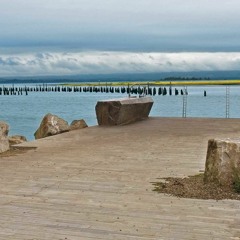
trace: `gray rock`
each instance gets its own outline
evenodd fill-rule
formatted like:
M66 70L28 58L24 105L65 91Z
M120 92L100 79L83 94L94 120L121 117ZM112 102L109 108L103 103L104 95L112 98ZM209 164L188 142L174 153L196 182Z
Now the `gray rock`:
M236 138L232 139L227 138L225 139L209 139L208 144L207 156L205 165L204 182L214 182L218 183L222 185L232 185L236 181L240 181L240 138Z
M13 136L9 136L8 138L10 146L13 145L22 143L27 141L26 137L19 135L15 135Z
M70 124L70 130L75 130L84 128L88 127L88 126L84 120L82 119L78 120L71 121L73 122Z
M9 145L8 136L9 128L8 124L2 121L0 121L0 153L4 152L9 150L10 146Z
M50 114L45 115L39 127L35 133L34 132L35 139L45 138L46 137L59 134L70 130L69 126L67 122L61 118L55 115L53 115L49 113Z
M141 98L127 98L117 99L102 101L98 101L96 107L95 106L96 111L97 119L99 125L124 125L145 119L147 118L151 110L153 103L153 101L151 97L143 97Z

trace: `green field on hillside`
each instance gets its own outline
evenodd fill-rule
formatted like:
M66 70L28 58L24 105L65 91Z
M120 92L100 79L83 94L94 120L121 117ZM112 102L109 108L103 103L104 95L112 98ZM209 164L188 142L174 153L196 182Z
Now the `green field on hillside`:
M104 82L84 83L70 83L62 84L60 85L67 86L110 86L114 87L121 86L132 86L139 85L144 86L142 85L157 86L169 86L167 85L177 86L181 85L188 86L208 85L238 85L240 84L240 80L236 79L237 80L183 80L165 81L167 80L161 81L152 81L146 82L148 81L140 82Z

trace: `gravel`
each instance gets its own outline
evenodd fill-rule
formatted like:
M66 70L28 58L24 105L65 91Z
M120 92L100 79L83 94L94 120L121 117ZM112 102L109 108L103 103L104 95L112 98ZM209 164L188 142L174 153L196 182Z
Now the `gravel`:
M170 178L172 177L161 179L163 181L155 182L153 183L154 187L153 191L179 197L180 198L185 198L206 199L215 199L213 200L231 199L240 200L240 193L235 192L234 186L221 186L215 183L211 183L205 184L203 179L205 174L201 174L197 175L184 178Z

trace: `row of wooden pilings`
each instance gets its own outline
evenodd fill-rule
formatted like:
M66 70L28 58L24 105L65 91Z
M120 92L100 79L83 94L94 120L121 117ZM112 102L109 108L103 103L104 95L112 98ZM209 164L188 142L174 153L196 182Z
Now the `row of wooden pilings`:
M183 89L178 90L180 89L169 87L149 87L151 86L143 87L139 87L141 86L135 87L124 86L120 87L102 86L85 86L81 87L77 86L52 86L42 85L44 86L39 86L31 87L27 86L21 87L14 87L16 86L8 87L0 87L0 95L27 95L31 92L79 92L102 93L117 93L128 94L149 95L153 95L151 96L160 95L186 95L189 93ZM204 96L206 96L206 92L204 90Z

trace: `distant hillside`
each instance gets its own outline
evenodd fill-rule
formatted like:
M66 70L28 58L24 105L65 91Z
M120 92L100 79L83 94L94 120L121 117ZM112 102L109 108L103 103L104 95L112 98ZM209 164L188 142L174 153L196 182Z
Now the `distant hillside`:
M126 81L151 81L167 79L172 78L177 78L200 79L198 78L215 80L217 79L221 80L226 79L240 79L240 71L203 71L199 72L173 72L151 73L137 73L121 74L123 73L117 74L102 74L80 75L58 76L43 76L21 77L0 77L0 84L9 83L58 83L79 82L104 82L119 81L117 82Z

